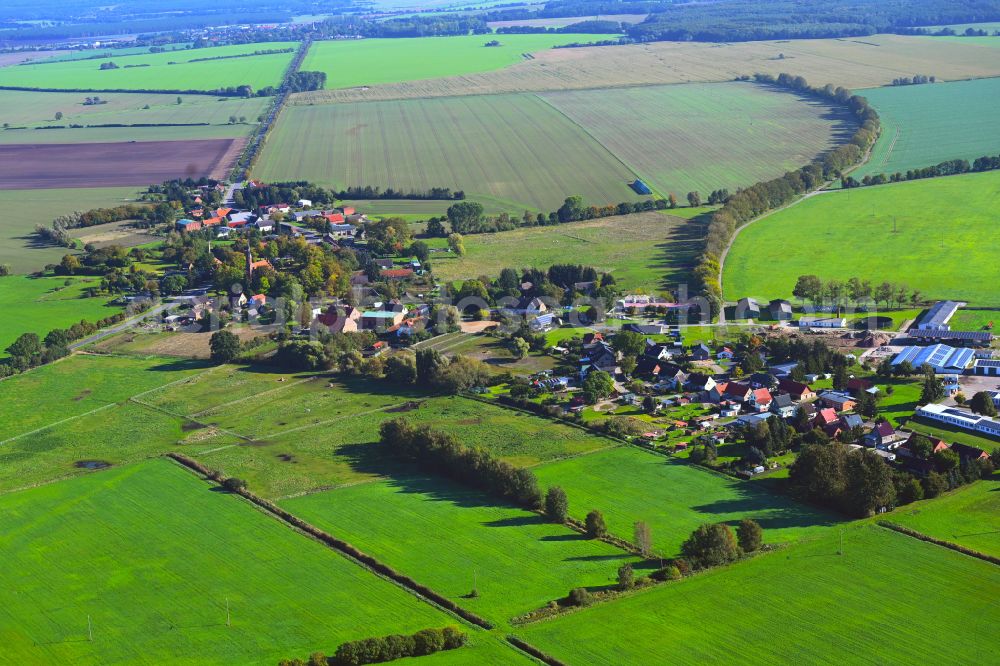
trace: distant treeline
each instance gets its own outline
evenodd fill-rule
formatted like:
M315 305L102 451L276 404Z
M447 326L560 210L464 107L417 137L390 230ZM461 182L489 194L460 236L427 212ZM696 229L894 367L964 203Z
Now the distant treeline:
M161 88L147 89L101 88L92 87L88 88L61 88L18 86L0 86L0 90L41 92L117 93L181 94L190 95L202 95L240 97L251 97L255 96L252 86L246 85L240 85L208 90L182 89L165 89ZM263 97L271 95L262 94L265 89L255 95Z
M982 172L1000 169L1000 155L996 156L985 156L977 158L971 165L967 160L961 159L948 160L932 166L908 170L904 173L900 172L889 174L866 175L859 181L852 177L847 177L842 180L842 186L846 189L874 185L969 173L974 172Z
M234 54L191 59L183 62L188 63L241 58L265 55L291 53L295 51L295 48L290 47L281 49L266 49L258 50L248 53Z
M840 176L843 170L859 163L877 139L880 131L880 123L878 115L865 98L855 95L845 88L829 85L819 88L810 86L803 77L783 73L776 77L764 74L755 74L754 81L818 97L848 108L859 122L859 126L849 141L807 165L769 181L759 182L732 195L721 209L713 214L707 235L705 251L695 271L696 278L701 282L701 294L717 308L722 302L722 296L719 259L739 228L760 215L788 203L800 195L819 187L827 181Z
M588 20L561 27L529 26L509 26L499 27L494 31L498 34L612 34L623 33L625 29L625 24L616 21L596 20Z
M313 653L307 662L301 659L281 660L278 666L311 666L317 664L324 664L330 666L358 666L367 664L380 663L411 657L424 656L461 647L466 643L467 636L455 626L425 629L410 635L392 635L368 638L342 643L331 658L319 653Z
M378 187L366 186L351 186L344 190L336 192L337 198L342 199L404 200L465 200L465 193L461 190L453 191L449 188L439 187L433 187L427 190L419 191L402 191L389 188L382 190Z
M504 212L495 217L489 217L484 214L484 208L480 203L468 201L452 205L446 213L453 232L464 234L489 233L507 231L520 227L543 226L658 210L663 210L676 207L676 199L671 194L672 200L648 199L637 202L623 202L601 206L585 205L581 196L567 197L560 208L547 214L526 212L519 218Z

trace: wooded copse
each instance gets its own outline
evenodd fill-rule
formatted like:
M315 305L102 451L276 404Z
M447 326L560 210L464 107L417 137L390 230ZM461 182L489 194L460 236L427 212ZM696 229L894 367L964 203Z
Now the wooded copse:
M700 292L716 309L722 304L721 268L720 258L735 236L738 229L755 218L790 202L800 195L818 188L831 179L839 177L844 169L859 164L878 138L881 128L878 114L863 96L853 95L848 89L828 84L820 88L810 86L803 77L784 73L776 77L765 74L755 74L753 78L756 82L818 97L846 107L861 123L849 141L799 169L772 180L757 183L732 195L723 207L712 215L706 239L706 247L694 274L701 284Z

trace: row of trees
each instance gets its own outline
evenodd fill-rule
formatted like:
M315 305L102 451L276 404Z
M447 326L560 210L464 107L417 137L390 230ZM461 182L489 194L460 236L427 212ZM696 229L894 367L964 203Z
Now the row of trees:
M911 169L904 173L884 174L866 175L860 181L850 176L843 179L842 184L844 188L852 188L898 182L962 174L976 172L982 172L1000 169L1000 155L996 156L984 156L977 158L970 164L967 160L961 159L948 160L933 166Z
M825 281L815 275L799 275L792 292L793 296L803 301L810 301L815 304L829 304L840 308L849 303L865 306L871 303L884 303L886 308L899 307L905 304L916 306L924 301L923 294L918 290L911 290L907 285L885 281L875 285L871 280L852 277L845 281L834 279Z
M449 434L434 431L427 425L413 427L406 419L398 418L383 423L380 427L380 445L390 454L400 459L417 465L429 472L442 475L532 510L539 508L542 504L542 497L536 477L531 470L517 467L496 458L487 450L466 447Z
M757 522L751 519L742 519L735 534L727 523L705 524L698 527L682 545L681 552L684 557L695 569L701 569L724 565L734 561L745 555L758 551L763 546L763 530Z
M919 85L924 84L935 83L937 77L917 74L912 77L900 77L893 79L892 84L894 86Z
M404 191L391 188L382 189L376 186L351 186L335 193L339 199L384 200L404 199L423 200L465 200L465 193L461 190L454 191L446 187L432 187L426 190L412 190Z
M343 643L338 647L334 655L329 657L320 652L313 653L306 661L299 659L281 660L278 666L358 666L366 664L381 663L409 657L427 656L442 651L460 648L467 642L467 635L454 625L442 628L430 628L419 631L411 635L392 635L362 639Z
M670 199L648 199L637 202L624 202L602 206L585 205L582 197L578 196L567 197L560 208L547 214L525 211L521 218L513 217L506 213L502 213L495 217L487 217L481 203L467 201L452 205L447 212L447 219L453 231L459 233L488 233L512 230L519 227L546 226L569 222L587 220L676 207L676 198L672 194Z
M41 365L52 362L69 354L68 347L70 343L95 333L100 329L122 321L126 316L122 313L118 313L94 322L81 321L65 329L53 329L43 338L32 332L22 334L10 345L5 350L9 357L0 361L0 377L8 376Z
M705 250L694 275L701 282L701 294L718 308L722 302L719 258L730 243L738 228L762 214L788 203L796 197L820 186L829 179L840 176L842 170L859 162L878 137L880 127L878 115L865 98L853 95L846 88L827 85L821 88L811 87L803 77L783 73L776 77L764 74L756 74L753 79L759 83L778 86L792 91L817 97L835 104L845 106L858 120L859 126L848 143L828 152L822 157L799 169L772 180L758 183L731 196L723 207L713 214L708 231Z

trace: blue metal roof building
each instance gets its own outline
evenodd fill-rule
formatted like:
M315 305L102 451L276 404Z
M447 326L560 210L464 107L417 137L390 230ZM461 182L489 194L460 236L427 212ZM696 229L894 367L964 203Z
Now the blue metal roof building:
M918 369L925 364L931 366L937 374L954 374L963 372L974 359L974 350L966 348L955 348L941 344L924 347L918 346L907 346L892 361L892 366L897 366L904 362L908 361L913 367Z
M636 179L631 185L631 186L635 192L641 195L651 195L652 193L651 189L640 179Z

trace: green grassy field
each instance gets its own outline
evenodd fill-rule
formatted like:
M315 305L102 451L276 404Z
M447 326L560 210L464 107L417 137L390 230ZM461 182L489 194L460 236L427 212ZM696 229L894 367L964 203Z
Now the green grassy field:
M964 330L975 331L986 330L990 323L993 323L991 330L1000 324L1000 310L973 310L964 308L955 313L950 322L951 330Z
M1000 264L995 259L993 249L1000 237L993 212L1000 203L1000 172L990 172L826 193L813 197L750 225L739 234L726 261L723 278L727 300L749 295L759 298L790 297L798 275L815 274L824 279L860 277L877 284L885 280L907 284L912 289L918 289L928 298L952 298L983 306L1000 304L1000 294L994 286L1000 276Z
M699 524L710 522L737 522L746 516L757 520L764 529L766 541L773 543L783 542L821 533L839 520L835 517L759 489L745 482L741 482L631 447L623 447L540 466L534 470L542 485L561 485L568 495L571 515L582 520L591 509L599 509L604 513L610 532L631 540L635 521L644 521L649 524L656 549L665 557L677 554L681 544Z
M546 268L555 263L578 262L612 274L621 289L654 290L683 279L693 264L700 249L704 228L702 223L672 216L669 211L645 213L543 227L531 227L495 234L468 235L465 240L466 253L462 258L452 254L435 254L430 257L434 274L445 280L452 280L498 274L503 267L522 268L529 267Z
M933 537L959 544L990 555L1000 556L1000 478L995 477L962 487L944 496L905 507L893 513L889 520Z
M287 107L282 113L254 171L255 176L268 181L305 179L331 186L371 185L406 190L424 190L437 186L466 191L468 197L521 214L525 208L555 210L568 195L580 194L590 203L601 205L640 199L627 185L635 175L574 123L531 94L368 103Z
M108 298L85 298L82 292L89 286L100 286L100 277L77 278L55 277L36 278L20 275L0 277L0 309L7 314L0 323L0 356L6 356L4 349L22 333L33 332L43 338L50 331L56 328L65 328L84 319L92 322L119 312L119 307L109 305Z
M441 593L466 608L500 624L516 615L534 610L580 586L599 587L614 584L617 568L626 562L636 563L638 559L610 545L589 539L522 509L500 505L489 497L439 479L398 476L389 481L362 484L281 502L284 508L352 544ZM477 598L465 598L475 586L478 592ZM448 544L446 548L440 538L426 538L430 535L440 535Z
M239 498L216 492L189 472L167 461L153 461L2 497L0 501L0 551L6 564L0 572L0 635L4 636L4 657L19 663L57 662L83 664L152 662L274 664L280 659L324 650L330 653L344 640L456 624L456 620L257 510ZM487 660L503 664L501 657L495 646L485 648ZM465 659L476 659L476 648L470 648ZM94 639L88 641L88 620ZM227 627L227 604L232 617Z
M303 71L323 71L327 73L326 88L345 88L470 74L500 69L524 60L524 55L547 49L559 44L594 41L594 35L558 34L506 34L402 39L377 39L326 41L314 42L302 65ZM502 43L497 47L484 47L485 43L495 39Z
M861 91L879 113L882 125L882 133L867 164L852 174L857 178L870 174L905 172L909 169L932 166L949 159L967 159L971 162L978 157L1000 153L1000 136L993 130L1000 121L1000 110L994 102L1000 95L1000 78L872 89ZM1000 38L994 38L999 45Z
M854 124L843 116L835 123L829 107L817 101L747 83L672 85L630 88L612 91L596 90L544 93L541 97L584 128L664 197L672 191L682 200L688 191L699 190L705 199L712 190L725 187L731 190L783 174L813 160L815 156L839 143ZM615 103L607 103L610 94Z
M80 188L73 189L17 190L0 190L0 205L6 213L0 218L0 264L9 264L15 273L26 273L42 269L46 263L57 263L67 252L66 248L42 246L36 245L30 235L38 224L49 226L55 217L80 210L117 205L136 196L136 188ZM0 291L4 287L0 279Z
M267 42L153 54L117 56L110 60L118 65L118 69L100 70L100 65L108 60L77 60L25 65L0 69L0 86L54 89L125 90L213 90L231 86L250 85L256 90L270 85L277 86L287 66L292 61L293 53L285 53L191 62L196 59L252 53L259 50L294 48L297 44L289 42Z
M988 636L1000 618L995 598L1000 581L996 566L871 525L843 530L843 555L837 555L840 545L837 533L747 561L553 620L541 622L522 629L517 634L545 652L568 663L654 663L693 664L727 662L756 663L985 663L993 660L993 645Z

